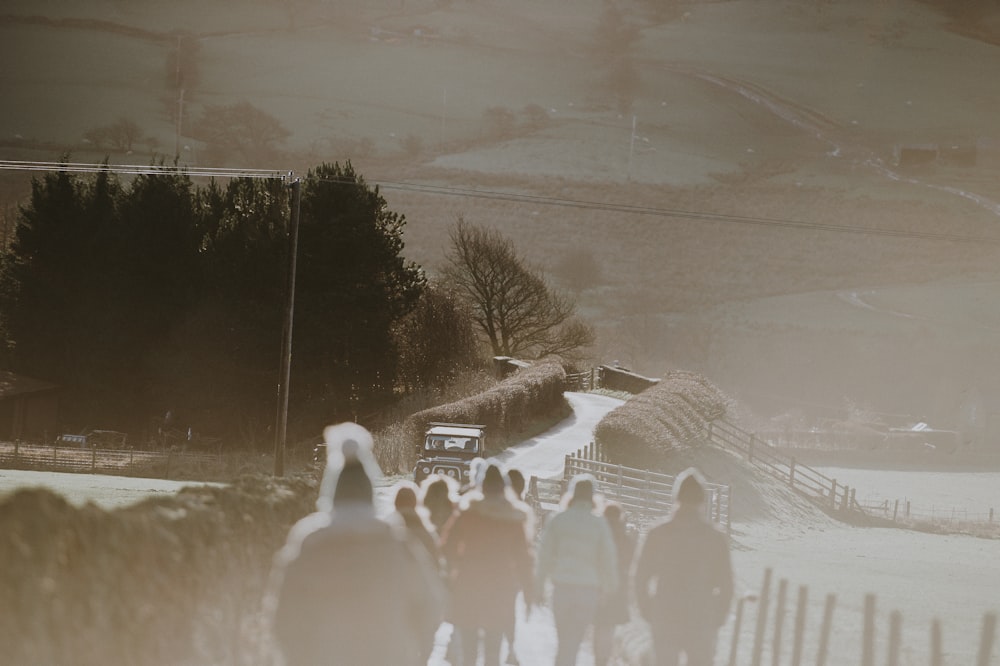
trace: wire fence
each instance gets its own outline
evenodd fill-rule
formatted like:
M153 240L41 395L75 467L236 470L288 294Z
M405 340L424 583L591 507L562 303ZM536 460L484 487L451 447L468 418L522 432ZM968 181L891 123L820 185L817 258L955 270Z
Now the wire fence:
M0 468L60 472L102 474L154 478L194 480L212 480L227 479L243 473L270 473L271 458L255 456L244 452L193 452L169 450L153 451L130 449L105 449L90 447L29 444L18 442L0 443Z

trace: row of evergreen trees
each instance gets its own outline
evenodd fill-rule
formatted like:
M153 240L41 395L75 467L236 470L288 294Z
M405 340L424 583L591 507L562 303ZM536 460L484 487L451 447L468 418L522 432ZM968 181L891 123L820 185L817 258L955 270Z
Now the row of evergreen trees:
M61 413L66 428L101 427L148 433L168 411L176 424L237 442L265 436L274 420L287 276L289 189L282 180L238 179L199 187L181 170L167 168L126 181L107 170L87 175L56 171L34 181L30 200L20 208L15 238L0 262L0 319L5 337L6 368L62 386ZM302 185L291 388L290 438L317 432L322 424L369 414L384 406L402 387L415 388L447 382L460 366L475 364L476 338L458 302L443 291L429 288L422 269L402 256L404 217L387 209L386 200L347 164L323 164L308 173Z

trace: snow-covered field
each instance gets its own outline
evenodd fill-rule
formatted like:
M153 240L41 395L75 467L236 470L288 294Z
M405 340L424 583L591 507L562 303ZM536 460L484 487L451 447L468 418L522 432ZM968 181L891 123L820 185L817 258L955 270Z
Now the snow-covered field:
M788 581L782 652L784 664L790 659L796 597L800 585L808 588L804 663L815 663L824 597L834 593L837 598L828 662L832 666L860 663L863 610L865 594L876 594L878 663L883 663L887 648L888 614L897 609L903 616L901 664L929 664L930 626L935 617L942 622L945 663L949 666L974 665L983 613L1000 611L1000 541L966 536L929 534L899 529L855 527L841 523L775 489L764 487L761 491L774 503L769 516L734 522L732 540L738 594L758 593L766 568L773 571L772 600L780 578ZM999 474L902 472L823 468L825 472L858 487L859 497L869 489L909 498L919 504L956 504L977 507L995 504ZM570 393L574 415L550 431L509 450L503 462L541 477L561 474L563 457L588 443L598 420L622 401L599 395ZM71 474L54 474L1 470L0 496L25 485L44 485L60 492L75 504L90 501L111 509L153 494L176 492L185 482ZM540 608L528 618L519 618L517 646L523 665L551 663L555 650L555 637L548 609ZM737 664L750 664L757 608L755 603L748 603L740 633ZM732 634L732 617L720 634L716 664L727 664ZM429 664L444 666L444 642L451 628L445 624L439 633L440 643ZM772 664L773 623L768 624L764 658ZM377 490L384 511L393 492L389 484ZM592 666L589 646L578 665Z
M206 485L202 482L168 480L131 477L18 470L5 470L0 470L0 498L20 488L45 487L63 496L71 503L78 506L90 502L106 509L112 509L131 504L149 496L174 494L185 486Z

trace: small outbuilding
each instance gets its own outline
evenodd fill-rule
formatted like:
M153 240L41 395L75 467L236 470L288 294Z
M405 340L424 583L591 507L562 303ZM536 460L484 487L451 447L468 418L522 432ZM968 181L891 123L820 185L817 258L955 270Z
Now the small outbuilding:
M10 440L44 441L47 436L54 435L58 427L58 388L55 384L21 375L8 371L0 371L0 439Z

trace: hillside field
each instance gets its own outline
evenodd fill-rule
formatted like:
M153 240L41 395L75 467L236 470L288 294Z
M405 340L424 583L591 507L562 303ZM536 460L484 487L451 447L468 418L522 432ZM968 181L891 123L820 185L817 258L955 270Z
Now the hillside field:
M990 40L1000 22L988 13L971 26L927 3L802 0L743 0L670 4L658 18L641 2L620 4L637 35L614 59L596 35L608 25L602 2L351 2L248 0L235 11L231 2L8 1L0 17L0 57L18 65L0 71L0 159L147 162L179 154L180 164L305 170L323 161L351 159L368 181L380 184L390 206L408 217L405 254L435 273L455 218L499 227L559 282L574 253L591 254L601 267L578 295L582 313L600 330L594 361L617 360L651 377L675 367L702 372L764 419L793 410L807 417L844 416L847 406L969 431L977 446L998 447L992 407L1000 393L1000 358L993 350L1000 291L992 287L998 278L1000 137L994 114L1000 99L1000 48ZM246 101L279 119L291 136L255 162L234 154L217 163L194 129L207 107ZM143 132L130 154L85 142L85 133L124 118L135 120ZM2 171L0 201L8 222L28 191L29 173ZM933 148L934 159L918 164L899 159L904 147Z

